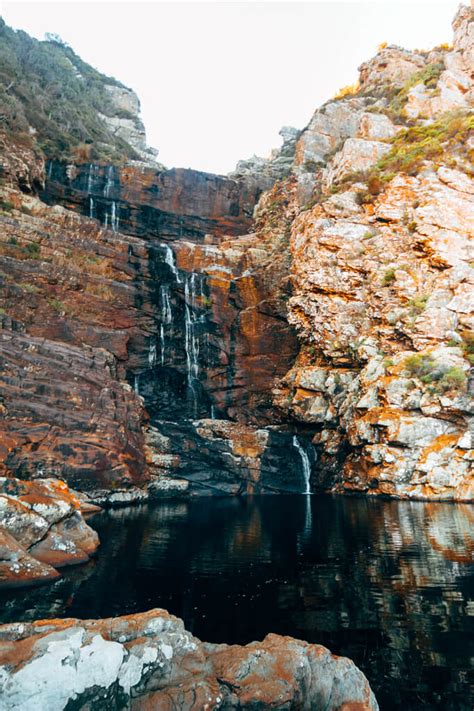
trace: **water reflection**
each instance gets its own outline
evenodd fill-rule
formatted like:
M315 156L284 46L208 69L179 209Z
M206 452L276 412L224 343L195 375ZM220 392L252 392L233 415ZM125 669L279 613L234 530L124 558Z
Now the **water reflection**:
M130 613L159 605L184 618L187 628L205 640L245 643L273 631L325 644L335 652L351 656L366 673L383 709L443 709L471 711L474 699L472 671L474 602L474 507L467 505L431 504L323 497L275 497L244 499L199 500L106 512L90 520L101 536L102 544L99 557L82 568L68 571L60 581L33 591L2 594L3 620L64 616L90 617Z

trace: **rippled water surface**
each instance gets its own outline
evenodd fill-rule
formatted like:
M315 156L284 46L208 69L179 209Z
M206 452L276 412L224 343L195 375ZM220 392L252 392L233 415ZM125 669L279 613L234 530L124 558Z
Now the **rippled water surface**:
M89 520L101 536L102 545L97 559L79 568L68 570L59 582L31 590L0 595L3 621L63 616L98 617L130 613L160 606L183 618L188 629L206 641L244 643L261 638L271 631L325 644L334 652L351 657L367 675L383 711L394 709L442 709L446 711L471 711L474 706L474 564L474 506L308 496L269 496L237 499L203 499L105 512Z

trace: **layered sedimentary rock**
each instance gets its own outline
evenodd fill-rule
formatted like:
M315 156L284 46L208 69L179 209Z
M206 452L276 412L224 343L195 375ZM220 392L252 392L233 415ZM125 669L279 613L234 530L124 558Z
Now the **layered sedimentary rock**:
M47 479L31 482L12 478L0 477L0 587L20 587L57 579L60 575L56 569L85 562L95 553L99 543L97 533L86 524L81 511L99 510L92 505L81 502L64 482L54 479Z
M4 625L0 627L0 686L3 701L11 709L47 708L54 711L68 707L83 708L98 704L113 708L125 707L140 710L161 708L194 711L201 709L242 709L246 708L311 709L377 711L378 705L365 677L350 660L332 655L326 648L271 634L261 642L255 642L244 647L202 643L185 630L182 621L160 609L142 614L96 621L87 621L71 619Z
M170 192L163 200L174 200L173 210L201 211L202 230L214 229L215 235L204 244L180 239L180 227L173 226L174 249L164 242L163 232L147 232L143 223L136 232L146 232L145 238L124 235L123 231L135 229L113 211L112 188L116 173L87 166L93 219L83 218L61 207L48 207L35 197L19 192L15 156L20 150L10 142L6 185L2 190L3 207L2 224L4 371L3 467L6 472L23 472L23 476L59 476L102 499L104 490L121 489L110 497L123 503L131 498L122 491L148 481L142 430L146 420L143 404L154 421L216 416L267 424L274 421L269 393L275 378L283 376L297 352L297 341L286 319L289 255L281 250L284 231L267 239L261 233L239 238L219 238L229 207L226 189L240 191L235 182L186 171L181 197L177 201ZM102 227L96 218L96 194L103 195L107 208ZM191 447L177 435L168 454L182 454ZM240 490L245 477L234 465L233 489ZM134 182L135 200L148 200L142 185ZM208 467L207 477L219 481L219 468ZM239 230L246 228L249 219L242 215L235 220ZM19 395L19 386L32 394L30 402ZM300 476L298 470L292 490L298 490ZM189 435L196 429L185 424L183 431ZM186 468L186 456L180 458L180 469ZM177 222L193 218L175 215ZM134 178L145 173L133 168ZM133 500L144 498L135 490ZM84 197L76 188L70 193ZM89 203L77 203L78 210Z
M66 207L78 210L116 231L166 242L178 239L202 240L206 234L224 235L243 234L250 228L253 208L262 189L256 185L250 185L246 182L188 169L155 170L134 165L112 166L93 164L69 164L50 162L47 167L48 183L41 196L49 203L60 203Z

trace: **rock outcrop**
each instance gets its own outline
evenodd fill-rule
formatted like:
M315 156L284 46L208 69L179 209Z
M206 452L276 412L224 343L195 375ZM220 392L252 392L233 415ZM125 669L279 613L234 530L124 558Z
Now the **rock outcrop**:
M324 647L270 634L261 642L255 642L244 647L202 643L185 630L182 621L161 610L152 610L146 613L109 619L87 621L71 619L0 625L0 690L4 707L27 711L40 708L59 711L72 705L79 710L99 705L109 708L130 708L136 711L161 708L185 711L262 708L285 709L326 709L330 711L377 711L378 705L365 677L349 659L334 656Z
M94 160L121 164L129 160L147 165L159 166L156 160L157 151L147 146L144 126L140 117L140 103L135 93L113 78L105 76L84 61L57 35L46 34L46 41L38 41L22 31L13 31L0 17L0 37L2 48L0 95L2 129L14 135L23 146L51 158L66 160Z
M84 522L82 511L90 512L99 510L96 506L81 502L64 482L54 479L44 479L30 482L12 478L0 477L0 588L26 586L54 580L61 576L56 569L85 562L94 554L99 544L97 533Z
M474 184L472 180L472 120L464 110L472 106L469 56L472 51L472 10L462 7L454 20L455 36L453 50L442 52L445 67L459 67L457 113L444 113L455 105L442 99L453 80L450 70L433 64L433 56L409 53L390 47L361 67L360 94L331 102L318 111L296 147L298 183L313 189L313 206L301 211L293 222L291 240L294 294L289 303L289 319L297 328L304 344L297 362L276 391L276 401L284 412L316 428L313 441L321 456L313 484L327 489L409 497L467 500L474 499L473 454L473 394L472 390L474 290ZM410 97L426 81L435 97L428 114L433 121L403 128L399 123L415 115ZM322 166L308 180L302 166L311 157ZM389 93L399 112L396 125L381 88ZM295 197L301 200L300 184Z

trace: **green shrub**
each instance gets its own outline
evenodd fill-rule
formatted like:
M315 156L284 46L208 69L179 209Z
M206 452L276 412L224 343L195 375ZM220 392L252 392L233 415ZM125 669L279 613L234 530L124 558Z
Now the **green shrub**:
M436 363L431 356L420 354L414 354L414 355L407 357L404 362L404 367L413 377L425 378L426 376L430 376L437 366Z
M27 283L20 283L18 286L24 291L28 292L29 293L36 293L40 290L35 285Z
M60 312L64 311L65 309L63 302L56 298L47 298L47 301L52 308L57 311Z
M437 393L443 393L452 390L460 390L464 388L467 379L464 371L459 366L443 366L438 363L429 355L415 354L405 359L404 368L414 377L418 377L424 384L433 384L430 392Z
M38 243L34 242L30 242L23 248L25 252L30 258L34 259L38 259L40 254L40 246Z
M419 296L415 297L409 301L410 313L412 317L418 315L424 311L429 297L428 295Z
M382 286L389 286L395 281L396 277L396 270L394 267L390 267L392 268L387 269L383 276L382 281Z
M462 390L466 383L467 378L465 372L460 367L452 366L444 371L437 385L437 390L443 392L451 390Z
M423 69L413 74L407 81L402 88L397 91L391 99L389 105L390 111L395 113L402 112L407 102L409 93L412 88L420 84L424 84L428 89L435 89L439 78L445 67L444 62L430 63Z
M0 17L0 99L2 128L14 134L15 140L22 139L31 146L34 140L47 157L62 160L72 160L85 145L89 149L87 161L120 162L129 158L138 158L133 148L110 130L100 117L99 112L108 116L129 116L128 112L115 107L106 86L124 87L119 82L100 73L78 57L70 47L53 39L46 41L38 41L22 31L13 31ZM31 126L37 131L34 139L28 134Z
M12 203L9 201L4 200L0 200L0 209L7 212L7 211L11 211L14 207L13 203Z
M474 129L474 116L457 112L445 114L432 123L408 128L399 132L391 141L392 145L391 151L380 159L370 174L376 174L383 183L389 182L394 173L403 172L410 175L418 173L425 161L445 161L447 152L451 149L455 149L458 154L462 154L469 136Z

